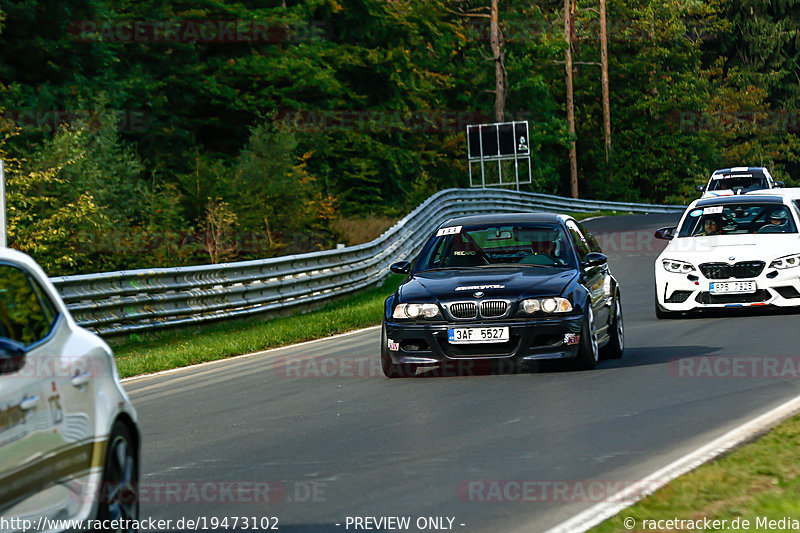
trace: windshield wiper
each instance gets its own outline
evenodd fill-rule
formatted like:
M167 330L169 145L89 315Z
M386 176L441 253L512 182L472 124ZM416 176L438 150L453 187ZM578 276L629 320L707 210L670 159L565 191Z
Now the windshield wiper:
M441 267L431 268L418 271L421 272L444 271L453 270L471 270L483 268L479 266L460 266L458 267Z

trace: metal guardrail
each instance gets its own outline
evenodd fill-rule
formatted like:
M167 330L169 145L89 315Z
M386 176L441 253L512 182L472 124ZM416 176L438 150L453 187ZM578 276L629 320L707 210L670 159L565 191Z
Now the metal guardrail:
M379 237L371 242L340 249L243 262L185 267L134 270L62 277L52 279L78 323L105 336L267 313L306 307L380 283L388 274L390 263L413 258L433 230L450 217L489 212L587 212L603 210L637 213L676 213L684 211L684 206L640 204L572 199L548 195L493 189L448 189L435 194Z

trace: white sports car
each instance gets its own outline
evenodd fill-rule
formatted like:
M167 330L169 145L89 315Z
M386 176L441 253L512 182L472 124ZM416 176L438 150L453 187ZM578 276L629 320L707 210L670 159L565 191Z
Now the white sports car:
M735 167L715 170L706 185L700 185L696 188L698 192L702 192L702 198L739 195L758 190L779 188L783 187L784 183L773 179L767 168L763 167Z
M698 309L771 305L781 307L800 306L800 189L779 189L734 196L694 200L686 210L677 228L663 228L656 231L655 237L671 241L655 262L655 310L658 318L665 318L676 313Z
M28 255L0 247L0 532L57 531L76 528L67 521L83 520L83 529L111 531L134 531L137 527L140 435L133 406L122 388L111 350L101 338L77 325L48 277Z

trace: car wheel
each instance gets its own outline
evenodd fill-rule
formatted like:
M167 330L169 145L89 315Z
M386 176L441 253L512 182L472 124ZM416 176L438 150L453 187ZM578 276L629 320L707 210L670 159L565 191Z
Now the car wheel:
M662 307L660 305L658 301L657 289L654 289L655 312L657 319L664 319L673 318L680 313L668 311Z
M615 302L613 321L609 326L610 330L610 339L608 343L602 350L602 354L604 359L618 359L622 357L624 352L624 323L621 302L621 298L618 292Z
M410 377L416 375L417 365L409 364L398 364L394 363L388 349L388 340L385 323L382 327L381 348L381 366L383 373L387 378Z
M138 457L135 442L129 429L123 422L117 421L114 425L109 439L105 458L100 500L97 515L99 521L118 521L119 525L129 524L127 528L110 530L130 532L138 530L132 527L132 521L138 521L139 515L139 501L138 494L139 470Z
M576 361L578 369L589 370L595 368L599 359L599 354L598 343L593 311L590 303L587 302L587 310L582 328L581 337Z

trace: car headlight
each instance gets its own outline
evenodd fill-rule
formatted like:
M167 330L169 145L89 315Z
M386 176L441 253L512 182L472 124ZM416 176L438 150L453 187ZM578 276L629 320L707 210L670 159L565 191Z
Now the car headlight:
M673 273L689 273L695 271L695 267L691 264L687 262L675 260L666 259L662 261L663 268L667 271Z
M772 261L769 268L785 269L792 268L800 266L800 254L794 254L787 256L781 257Z
M439 307L435 304L425 303L423 304L401 304L396 306L393 312L393 318L398 319L414 319L422 317L427 318L433 318L439 315Z
M521 302L521 308L523 312L531 314L541 310L547 313L565 313L570 312L574 309L568 299L559 297L553 297L555 298L533 299L526 299Z

